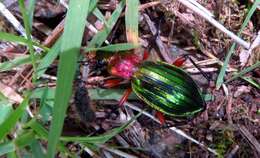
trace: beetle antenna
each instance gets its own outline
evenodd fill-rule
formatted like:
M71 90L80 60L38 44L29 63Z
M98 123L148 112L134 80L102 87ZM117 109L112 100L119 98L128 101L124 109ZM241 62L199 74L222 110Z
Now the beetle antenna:
M190 54L185 54L184 57L189 59L194 66L200 71L204 78L206 78L209 83L211 79L211 77L202 70L195 62L190 56L189 58Z

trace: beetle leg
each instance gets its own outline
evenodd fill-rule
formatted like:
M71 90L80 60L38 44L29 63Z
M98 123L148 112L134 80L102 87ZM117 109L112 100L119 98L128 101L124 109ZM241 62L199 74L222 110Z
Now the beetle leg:
M120 107L123 106L124 102L126 101L130 94L131 94L132 90L131 88L127 88L124 93L122 97L119 102L119 105Z
M122 81L122 79L108 79L110 80L106 80L102 86L106 88L111 88L119 85Z
M184 56L180 56L182 57L177 58L172 64L178 67L182 66L186 59Z
M149 54L147 50L144 50L143 57L142 61L143 60L146 60L149 56Z
M156 111L156 115L155 113L157 119L159 120L161 125L164 125L165 123L165 119L164 114L158 111Z

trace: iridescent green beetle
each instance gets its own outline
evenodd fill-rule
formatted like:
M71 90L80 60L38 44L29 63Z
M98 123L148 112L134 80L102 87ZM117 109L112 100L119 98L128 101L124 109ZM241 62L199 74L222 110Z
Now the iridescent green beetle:
M146 58L135 54L128 54L123 56L119 55L114 55L110 61L110 70L111 74L127 79L131 80L132 88L136 95L148 105L162 113L169 116L178 117L185 117L189 118L194 116L205 109L206 104L202 96L199 88L195 82L185 71L178 67L162 62L142 61ZM119 104L120 106L124 103L131 91L132 90L128 90L124 95L121 100Z
M198 87L192 78L188 74L178 67L161 62L152 62L146 61L140 65L138 70L134 74L132 78L132 88L136 95L145 102L152 107L157 110L167 115L178 117L191 117L200 112L205 108L205 102Z

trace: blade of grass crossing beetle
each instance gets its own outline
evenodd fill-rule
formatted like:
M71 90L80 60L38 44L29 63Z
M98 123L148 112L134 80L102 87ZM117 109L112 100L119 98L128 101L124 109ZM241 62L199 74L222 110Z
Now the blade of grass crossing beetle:
M62 129L65 116L69 101L72 91L72 85L76 69L77 62L83 34L90 0L80 0L74 1L74 0L69 2L69 9L66 17L64 30L64 34L62 35L61 48L60 58L58 68L58 73L57 88L56 88L54 105L53 114L53 119L51 123L49 136L48 137L48 144L47 157L52 158L55 156L56 148Z
M216 84L217 89L219 89L222 84L223 84L224 80L224 78L227 66L232 54L233 54L234 51L236 47L236 43L233 43L230 49L229 50L224 62L217 79ZM244 21L238 34L239 38L240 37L242 32L245 28L247 25L260 2L260 0L255 0L254 4L253 5L249 11L247 15L245 20Z
M139 11L138 13L139 0L126 0L126 12L125 17L126 33L128 42L135 44L133 45L138 45L138 25Z

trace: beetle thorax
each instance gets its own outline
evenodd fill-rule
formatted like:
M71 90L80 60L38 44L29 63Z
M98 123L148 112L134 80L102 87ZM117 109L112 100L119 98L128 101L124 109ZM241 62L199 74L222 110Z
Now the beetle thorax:
M138 68L138 64L141 62L141 58L138 55L134 54L128 54L124 56L117 56L119 55L114 56L114 57L110 62L111 65L110 69L110 73L113 75L121 77L125 79L129 79L133 76L134 72L136 72Z

